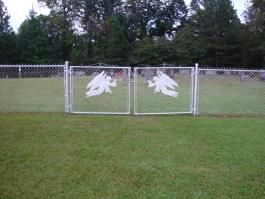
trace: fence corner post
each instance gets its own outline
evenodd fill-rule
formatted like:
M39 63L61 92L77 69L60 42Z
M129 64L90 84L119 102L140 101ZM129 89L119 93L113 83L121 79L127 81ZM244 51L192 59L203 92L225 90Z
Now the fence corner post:
M196 116L198 115L198 82L199 68L199 64L197 63L195 63L195 67L194 82L194 98L193 111L193 115Z

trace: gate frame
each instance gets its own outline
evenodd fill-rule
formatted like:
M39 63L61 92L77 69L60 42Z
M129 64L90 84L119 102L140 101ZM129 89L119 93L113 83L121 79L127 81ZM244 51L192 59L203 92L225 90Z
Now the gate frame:
M68 73L70 77L68 78L70 79L69 84L69 98L68 96L69 102L69 106L68 104L69 110L68 108L69 113L74 114L86 114L105 115L130 115L131 113L130 108L131 110L131 91L130 93L131 87L131 80L130 82L131 74L131 67L127 67L111 66L98 66L89 65L85 66L70 66ZM127 78L127 112L85 112L74 111L73 102L73 94L74 96L73 90L73 86L74 84L73 79L74 75L73 74L73 69L76 68L82 68L101 69L125 69L128 71Z
M193 112L193 116L198 116L199 112L198 113L199 101L199 76L200 74L199 65L200 64L196 63L194 69L194 73L193 77L194 81L193 83L194 87L193 92L193 110L192 108Z
M195 95L198 94L194 92L195 88L197 88L196 79L197 74L198 76L197 69L195 68L199 66L196 63L196 67L176 67L178 66L170 67L158 67L160 66L152 67L135 67L134 70L134 105L133 114L137 116L138 115L175 115L192 114L196 113L196 107L194 107L196 102ZM186 112L159 112L141 113L137 112L137 104L138 100L137 96L138 86L137 76L138 78L137 71L139 69L190 69L191 86L190 97L190 111Z
M69 68L69 63L70 62L66 61L64 67L64 86L65 96L64 94L65 98L65 113L70 113L70 109L69 94L69 77L70 73Z

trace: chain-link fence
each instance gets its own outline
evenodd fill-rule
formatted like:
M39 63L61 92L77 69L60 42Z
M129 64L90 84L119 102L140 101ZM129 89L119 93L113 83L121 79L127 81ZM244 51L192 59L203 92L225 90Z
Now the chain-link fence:
M137 114L192 114L194 91L193 93L194 83L194 67L149 67L147 68L135 68L134 71L134 113Z
M65 108L65 104L64 95L65 95L64 80L65 73L64 72L64 65L0 65L0 112L64 112Z
M193 113L196 115L265 115L265 70L214 69L197 69L197 67L140 67L134 68L134 74L131 75L131 67L122 67L102 65L80 66L71 66L69 69L67 61L65 65L0 65L0 112L60 112L83 113L106 114L130 114L133 107L135 115L142 114L189 114ZM135 101L131 108L131 99ZM132 90L130 82L134 83Z
M198 86L199 84L198 111L199 115L265 115L265 70L252 70L218 69L199 69L199 79Z
M75 113L107 114L130 114L130 67L104 66L70 66L70 112Z

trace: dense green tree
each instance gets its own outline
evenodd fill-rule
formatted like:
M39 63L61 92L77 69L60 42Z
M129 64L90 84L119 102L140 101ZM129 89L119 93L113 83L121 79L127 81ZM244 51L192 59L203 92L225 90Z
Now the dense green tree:
M261 65L263 57L263 50L261 50L261 43L262 43L259 36L255 33L254 33L250 30L249 25L245 24L241 24L240 27L240 33L238 36L240 37L241 43L241 61L240 65L249 68L255 67L254 68L259 67L263 66Z
M190 17L190 24L192 29L192 33L200 42L197 44L207 44L202 46L207 50L204 55L198 61L204 64L214 66L234 66L238 64L241 60L240 51L240 41L238 37L239 32L239 28L240 22L233 7L231 0L193 0L191 4L192 11L190 12L194 14Z
M202 65L231 67L236 66L259 67L265 63L265 5L264 0L251 0L246 15L246 23L240 23L232 4L231 0L191 0L189 13L183 0L53 0L37 0L51 9L49 16L37 15L32 11L29 17L21 26L17 36L9 25L9 16L2 0L0 0L0 63L13 63L18 62L17 58L21 58L20 62L29 63L42 63L63 62L67 60L79 65L100 62L104 62L112 64L151 65L156 65L165 62L180 65L193 65L196 61ZM18 43L20 52L18 57L17 47Z
M106 56L106 60L108 63L115 64L127 64L128 62L129 53L130 49L129 42L127 38L125 33L125 29L123 22L122 18L123 17L118 15L114 15L109 18L108 22L108 26L109 30L107 36Z
M178 32L173 40L173 50L172 50L175 54L175 61L177 64L186 65L192 65L197 62L201 60L207 52L207 42L202 39L204 38L199 38L199 37L194 31L190 24L187 23L184 28L183 28Z
M3 0L0 0L0 53L0 64L9 64L14 63L18 61L17 56L17 41L16 36L12 29L12 28L9 23L10 16L9 15L7 9L2 1Z
M263 0L250 0L250 5L245 15L246 22L248 29L248 37L248 46L247 51L249 55L251 57L252 64L257 66L261 66L265 64L265 1Z
M3 0L0 0L0 32L5 33L9 33L13 32L13 31L9 23L10 17L8 13L7 9L2 1Z
M164 34L171 35L175 31L182 25L186 18L187 12L187 8L183 0L151 0L145 1L131 0L127 0L125 8L129 18L129 30L134 39L141 39L147 36L149 37L158 36L160 37L166 35Z
M179 30L179 28L183 25L186 20L187 13L188 11L184 1L182 0L157 0L157 4L155 8L155 13L154 18L149 21L148 24L148 33L153 36L157 36L162 37L166 34L171 36L174 32Z
M248 24L249 24L253 27L250 27L258 33L262 33L265 34L265 1L263 0L251 0L250 3L250 5L246 13L245 18Z
M176 55L174 50L174 46L172 40L167 37L168 36L165 36L161 37L154 37L154 50L155 50L157 55L159 56L155 58L156 64L168 63L171 64L178 64L176 61Z
M146 37L141 40L137 42L136 42L133 54L130 58L130 64L133 65L155 65L160 63L156 59L160 56L157 53L153 40L147 37Z
M108 25L108 21L111 16L118 13L122 10L122 0L79 0L79 21L82 31L86 34L82 34L88 38L85 39L88 50L89 49L88 53L88 57L93 57L93 60L98 61L104 61L106 57L107 39L111 31Z
M78 34L80 35L76 35L74 43L70 54L70 58L71 64L78 65L82 65L91 63L95 63L97 61L95 61L93 56L91 56L92 54L93 46L89 45L88 46L89 42L87 41L87 37L88 38L86 34Z
M128 16L128 25L129 25L128 29L130 32L130 36L131 36L130 40L134 41L136 40L145 38L147 35L147 30L148 22L152 20L154 18L155 12L155 7L157 0L155 0L152 4L151 0L146 1L132 0L127 0L126 2L125 9Z
M18 36L18 40L20 56L21 61L25 63L53 63L57 61L56 53L56 49L53 44L52 38L49 38L49 29L48 25L49 17L41 15L37 16L34 10L30 10L29 18L25 20L22 24L19 29Z
M52 25L57 35L56 36L59 40L58 47L59 45L60 56L59 60L67 60L70 58L70 54L73 46L74 40L74 32L77 24L76 23L76 18L77 20L80 12L80 11L77 10L81 7L79 5L79 1L75 0L39 0L37 1L43 4L44 4L51 10L49 16L50 16Z
M8 33L6 33L0 32L0 64L11 64L18 63L19 61L17 39L17 37L14 32Z

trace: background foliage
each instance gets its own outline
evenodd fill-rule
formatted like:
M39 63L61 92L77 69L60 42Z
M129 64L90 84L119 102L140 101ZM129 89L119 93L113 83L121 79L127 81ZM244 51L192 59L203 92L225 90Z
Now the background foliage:
M61 63L68 59L72 64L84 65L89 63L102 62L113 64L137 66L142 65L155 65L164 62L181 65L193 65L196 61L205 66L262 68L265 63L265 2L261 0L251 0L245 13L245 22L240 21L232 4L231 0L192 0L190 6L185 5L184 0L128 0L124 1L118 0L39 0L40 3L45 5L51 10L49 16L38 15L34 10L30 10L28 17L21 25L17 34L13 31L9 23L9 15L4 3L0 0L0 64L21 63Z

